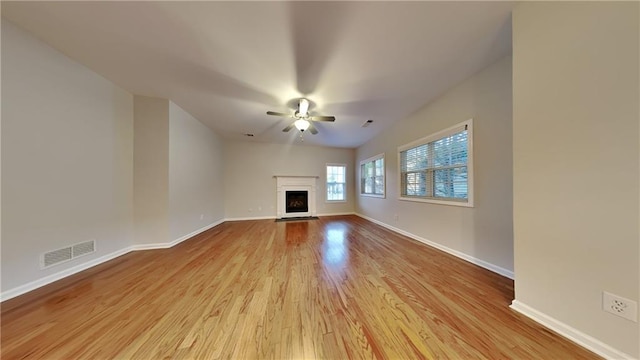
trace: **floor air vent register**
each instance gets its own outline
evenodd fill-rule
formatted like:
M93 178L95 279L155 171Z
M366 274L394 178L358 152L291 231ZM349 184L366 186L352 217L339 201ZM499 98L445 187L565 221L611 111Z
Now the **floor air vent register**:
M41 268L46 268L69 261L75 258L92 253L96 251L95 240L91 240L84 242L80 243L67 247L55 250L45 253L41 257Z

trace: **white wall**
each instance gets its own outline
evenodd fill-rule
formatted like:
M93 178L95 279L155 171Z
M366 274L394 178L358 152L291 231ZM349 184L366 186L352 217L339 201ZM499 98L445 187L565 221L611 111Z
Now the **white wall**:
M629 355L639 357L639 324L604 312L601 308L602 291L607 291L635 301L639 300L640 179L639 98L639 3L554 3L528 2L517 5L513 15L514 65L514 220L515 236L516 308L526 306L579 332ZM612 357L619 358L620 354L608 353Z
M2 24L2 248L2 299L10 298L132 250L170 246L174 240L183 240L195 232L221 221L224 217L223 144L216 134L176 105L165 99L131 95L3 19ZM41 254L91 239L97 240L97 252L42 271L39 263Z
M163 244L171 241L169 231L169 101L165 99L135 95L134 100L134 218L135 244Z
M361 214L471 258L503 274L510 275L513 269L512 191L511 94L511 57L506 57L455 87L411 116L398 122L378 136L357 149L357 163L377 154L385 153L386 173L386 198L357 197L357 212ZM475 208L469 208L398 200L399 192L398 156L397 147L447 128L470 118L474 120L474 172Z
M170 240L175 240L192 233L197 230L218 222L224 219L223 143L217 134L175 104L170 101L169 108L169 214Z
M2 24L2 230L2 292L6 291L128 247L132 244L133 170L133 96L79 64L71 60L3 19ZM39 258L42 253L91 239L97 240L97 252L45 270L39 268Z
M141 247L166 246L175 241L182 240L192 234L224 219L224 182L222 174L223 164L223 144L217 134L178 106L167 99L139 96L137 94L134 98L135 129L134 144L134 209L135 243Z
M225 209L226 217L231 219L261 217L276 217L276 181L273 175L318 176L316 205L318 215L353 213L354 209L354 150L350 149L281 144L274 144L244 141L229 141L225 142L224 158L225 196ZM341 163L347 165L347 201L343 203L329 203L325 202L326 194L326 163Z

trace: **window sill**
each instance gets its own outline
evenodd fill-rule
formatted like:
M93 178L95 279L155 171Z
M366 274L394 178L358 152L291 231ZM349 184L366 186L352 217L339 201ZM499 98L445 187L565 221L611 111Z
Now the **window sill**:
M443 200L429 199L421 198L403 197L399 197L398 200L404 201L419 202L436 204L462 207L466 207L473 208L474 206L472 201L468 201L464 202L460 201L451 201Z
M346 200L325 200L325 203L345 203L348 201Z
M362 194L361 192L360 196L366 197L379 198L386 198L386 196L385 195L369 194Z

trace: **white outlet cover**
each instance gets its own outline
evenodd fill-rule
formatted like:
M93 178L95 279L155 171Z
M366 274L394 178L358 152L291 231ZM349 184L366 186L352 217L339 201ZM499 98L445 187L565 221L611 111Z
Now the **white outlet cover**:
M604 311L608 312L621 317L625 318L634 322L637 322L637 302L604 291L603 293L602 306Z

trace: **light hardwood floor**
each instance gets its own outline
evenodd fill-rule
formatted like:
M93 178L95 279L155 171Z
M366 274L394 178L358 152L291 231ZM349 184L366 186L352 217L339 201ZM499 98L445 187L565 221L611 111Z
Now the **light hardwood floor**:
M2 359L36 358L55 359L129 359L191 358L332 359L362 358L395 359L594 359L598 357L509 309L513 294L513 281L470 264L354 216L340 216L298 222L250 221L224 223L170 249L131 253L2 304Z

